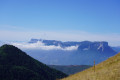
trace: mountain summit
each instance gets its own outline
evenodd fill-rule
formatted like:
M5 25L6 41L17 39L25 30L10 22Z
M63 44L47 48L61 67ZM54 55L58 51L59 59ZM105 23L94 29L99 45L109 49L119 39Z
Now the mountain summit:
M88 51L101 53L105 55L105 54L109 54L109 56L113 56L116 52L107 44L109 43L104 41L100 42L92 42L86 41L88 42L85 41L83 42L79 45L78 50L82 52L83 51Z
M68 76L67 75L59 71L52 69L48 67L44 64L36 60L29 56L24 52L19 49L18 48L11 45L4 45L0 47L0 80L55 80L61 78Z

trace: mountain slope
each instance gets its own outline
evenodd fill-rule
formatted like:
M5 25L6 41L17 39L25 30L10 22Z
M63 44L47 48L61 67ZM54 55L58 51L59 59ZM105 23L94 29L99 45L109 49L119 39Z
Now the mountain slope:
M56 79L65 77L68 76L63 73L54 69L52 69L48 67L44 64L36 60L29 56L25 53L23 52L19 49L11 45L4 45L0 47L0 80L56 80Z
M120 80L120 53L116 55L101 63L97 65L96 64L95 71L94 73L94 67L88 69L79 73L75 74L61 80Z

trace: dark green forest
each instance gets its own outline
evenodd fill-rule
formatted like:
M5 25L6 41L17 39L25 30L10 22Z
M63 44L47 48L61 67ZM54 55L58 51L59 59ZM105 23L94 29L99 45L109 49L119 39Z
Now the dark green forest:
M54 80L62 78L68 76L62 72L59 71L48 67L48 66L34 59L28 55L27 54L16 47L15 46L4 44L6 45L1 46L0 49L0 80Z

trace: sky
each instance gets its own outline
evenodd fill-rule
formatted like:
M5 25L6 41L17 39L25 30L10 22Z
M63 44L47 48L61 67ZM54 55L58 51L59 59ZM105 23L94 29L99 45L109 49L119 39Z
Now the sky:
M120 4L120 0L0 0L0 40L5 41L5 40L18 41L28 41L32 38L35 38L40 39L38 38L46 39L50 39L66 41L82 41L86 40L93 41L108 41L111 46L120 46L120 36L119 38L120 32Z

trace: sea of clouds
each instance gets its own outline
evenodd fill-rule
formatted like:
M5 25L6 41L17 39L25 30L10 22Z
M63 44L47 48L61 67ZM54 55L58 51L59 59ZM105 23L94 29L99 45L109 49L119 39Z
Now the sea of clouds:
M78 46L74 46L66 47L64 48L60 46L51 45L47 46L49 45L46 45L40 41L36 42L38 43L33 43L21 42L23 43L15 42L11 42L10 44L15 46L21 49L35 49L48 50L67 50L68 51L73 50L77 50L78 48Z

